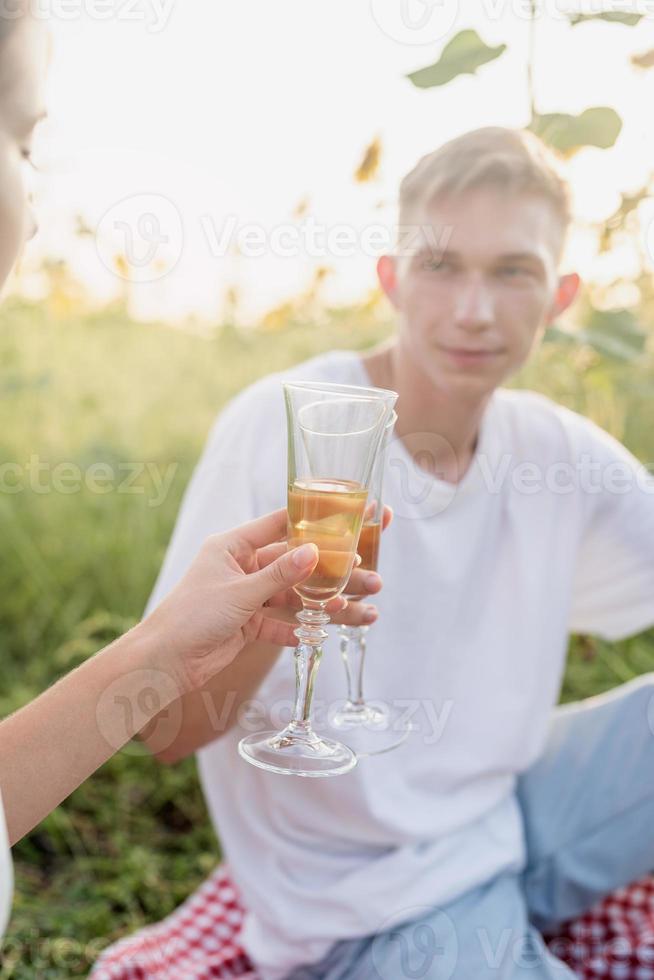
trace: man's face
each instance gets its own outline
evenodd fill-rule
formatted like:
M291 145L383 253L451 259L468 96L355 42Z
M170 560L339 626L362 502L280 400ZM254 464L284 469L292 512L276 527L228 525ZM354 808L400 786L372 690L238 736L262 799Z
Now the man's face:
M381 263L380 274L384 288L401 315L399 341L415 362L440 390L459 390L482 395L493 390L524 363L552 317L561 311L574 294L576 282L563 285L564 303L557 271L557 261L562 232L557 218L549 202L530 196L512 196L493 188L479 188L458 196L434 202L415 223L420 226L422 242L408 249L411 254L393 259L393 270L385 283Z
M43 27L27 18L23 18L0 48L0 290L4 284L26 241L36 228L29 204L26 176L35 126L43 114L43 86L47 56L47 34Z

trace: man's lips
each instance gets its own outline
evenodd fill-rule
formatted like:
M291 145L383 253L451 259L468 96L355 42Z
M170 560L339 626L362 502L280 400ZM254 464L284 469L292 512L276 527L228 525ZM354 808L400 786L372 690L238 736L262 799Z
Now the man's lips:
M472 348L462 348L441 344L435 346L441 350L456 357L471 358L487 358L499 355L503 352L502 349Z

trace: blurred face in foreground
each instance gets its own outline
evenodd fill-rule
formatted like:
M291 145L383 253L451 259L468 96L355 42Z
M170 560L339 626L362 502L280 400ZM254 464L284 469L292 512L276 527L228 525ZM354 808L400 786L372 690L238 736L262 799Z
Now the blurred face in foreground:
M11 29L8 36L0 40L0 289L2 289L26 241L34 234L36 227L29 203L27 174L35 126L43 115L43 88L47 58L47 33L43 26L24 15Z
M540 340L548 324L572 302L580 282L575 274L559 278L557 267L562 240L561 222L548 200L533 196L511 194L494 187L478 187L457 196L436 200L418 216L403 254L383 257L378 264L379 281L400 315L398 351L440 391L483 398L519 369Z

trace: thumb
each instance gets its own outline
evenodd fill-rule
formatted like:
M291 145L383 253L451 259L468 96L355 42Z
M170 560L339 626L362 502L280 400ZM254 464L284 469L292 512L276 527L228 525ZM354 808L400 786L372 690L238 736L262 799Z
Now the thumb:
M253 608L258 608L275 595L296 585L308 577L315 567L320 556L316 544L309 543L287 552L261 570L250 574L241 580L241 591L248 599Z

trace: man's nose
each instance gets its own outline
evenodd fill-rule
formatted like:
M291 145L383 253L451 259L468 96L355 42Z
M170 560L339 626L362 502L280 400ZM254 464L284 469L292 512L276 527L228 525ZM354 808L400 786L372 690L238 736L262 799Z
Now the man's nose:
M462 285L455 304L455 313L457 324L466 330L480 330L492 324L494 317L494 304L491 291L480 277L471 277L466 283Z

